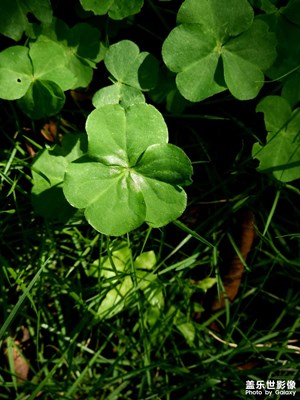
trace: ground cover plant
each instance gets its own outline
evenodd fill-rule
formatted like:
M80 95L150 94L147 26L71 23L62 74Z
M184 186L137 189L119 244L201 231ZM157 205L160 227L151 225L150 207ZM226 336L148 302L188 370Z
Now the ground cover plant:
M268 388L273 399L299 397L300 259L299 231L300 127L299 101L300 97L300 0L225 0L144 0L76 1L67 11L61 1L3 0L1 4L0 25L1 42L0 61L1 142L0 149L0 241L1 307L0 326L0 399L245 399L266 398Z

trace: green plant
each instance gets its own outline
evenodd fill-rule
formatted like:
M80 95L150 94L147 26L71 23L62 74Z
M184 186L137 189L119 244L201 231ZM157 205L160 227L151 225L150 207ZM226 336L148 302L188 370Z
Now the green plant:
M186 0L182 5L177 15L177 22L179 26L172 31L164 43L163 52L164 61L171 70L178 73L176 79L177 86L182 95L191 101L199 101L227 89L236 97L241 100L249 99L256 97L264 82L264 76L262 72L271 66L276 56L275 47L275 35L269 32L268 25L254 18L254 12L248 1L230 0L225 3L219 0L212 0L208 2L193 0Z
M266 145L262 147L259 143L254 144L252 153L254 157L258 158L260 162L259 171L273 173L274 177L283 182L289 182L300 178L300 137L299 133L300 117L299 108L292 111L290 105L283 97L277 96L267 96L257 105L257 112L263 112L265 116L265 123L268 133Z
M64 193L68 201L74 206L81 209L85 209L86 218L96 229L105 234L118 236L138 227L145 221L151 226L158 227L166 224L181 215L186 205L186 194L179 185L189 185L192 168L189 160L182 150L173 145L167 144L168 136L165 124L159 112L147 104L132 105L125 111L121 106L107 105L92 112L87 119L87 130L89 142L87 154L69 165L66 173L64 185Z
M299 0L181 0L176 1L134 0L76 1L66 14L64 4L57 0L2 0L0 20L1 45L0 58L0 243L0 397L4 399L160 399L244 399L246 380L297 382L299 345L299 209L300 147L299 124Z

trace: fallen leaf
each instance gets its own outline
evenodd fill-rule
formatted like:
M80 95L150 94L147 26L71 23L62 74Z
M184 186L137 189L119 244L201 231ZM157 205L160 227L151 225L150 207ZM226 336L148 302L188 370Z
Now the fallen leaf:
M29 362L24 356L23 352L26 346L26 342L30 339L30 335L28 329L22 325L21 330L21 339L17 340L11 337L6 340L7 347L5 351L5 355L8 360L10 364L10 368L16 377L17 382L21 383L28 379L28 375L30 367L29 366Z
M240 258L238 254L235 254L232 259L225 273L223 275L221 270L222 281L224 286L225 293L220 296L216 295L213 300L209 310L216 311L221 309L225 307L225 300L228 299L231 303L236 296L238 292L240 287L241 281L244 271L244 265ZM250 252L255 236L255 231L254 227L255 219L253 212L249 211L244 211L241 216L239 244L239 251L244 261L246 261L248 253Z
M45 138L46 139L51 142L55 142L55 140L57 136L57 125L53 120L49 120L49 122L45 123L43 127L40 131L41 133Z

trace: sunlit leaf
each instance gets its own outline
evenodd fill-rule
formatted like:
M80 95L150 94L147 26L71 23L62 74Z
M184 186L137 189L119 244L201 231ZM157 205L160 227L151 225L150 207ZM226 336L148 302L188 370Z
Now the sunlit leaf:
M268 26L261 21L254 21L253 9L246 0L230 0L225 3L220 0L186 0L182 5L178 13L177 21L179 26L172 30L163 45L162 53L164 61L169 69L177 74L176 83L181 94L190 101L196 102L223 91L228 88L235 97L241 100L255 98L264 83L264 70L270 67L276 56L275 45L275 35L268 31Z
M116 80L120 82L141 90L149 90L155 86L157 80L158 68L158 64L156 59L152 55L147 52L140 52L138 47L134 42L127 40L123 40L109 47L105 55L104 63L106 67Z
M112 75L114 84L100 89L93 97L93 105L97 108L107 104L119 104L125 108L134 104L144 103L145 99L142 91L148 91L156 85L158 74L158 62L152 55L147 52L140 52L138 46L134 43L128 40L124 40L110 46L106 52L104 62L107 69Z
M87 143L86 134L66 134L63 139L62 143L56 145L51 149L45 149L39 154L33 164L32 170L33 184L31 195L34 208L36 212L46 218L57 219L61 221L67 221L76 211L66 200L63 194L62 185L67 165L73 160L76 159L86 152L87 148Z
M18 103L22 110L32 119L36 119L52 115L60 111L64 104L65 99L63 91L69 88L73 85L75 78L73 74L67 67L67 59L65 53L57 43L48 41L47 43L37 42L31 44L29 49L21 46L12 46L0 53L0 97L9 100L19 99Z
M74 207L85 209L85 215L90 224L99 231L106 234L117 236L133 230L145 222L152 226L156 227L164 225L180 216L186 207L186 195L181 186L191 183L192 166L189 160L183 151L175 146L167 144L168 134L165 123L161 115L154 107L144 104L138 104L124 110L120 105L107 105L93 111L88 117L86 126L89 142L87 155L70 164L67 169L64 187L64 192L67 199Z
M130 106L134 104L145 103L145 98L143 94L139 89L121 83L117 81L115 84L105 87L96 92L93 98L93 103L94 107L98 108L108 104L119 104L125 108Z
M144 0L104 0L100 1L90 0L80 0L81 5L84 9L92 12L97 15L103 15L107 13L113 19L119 20L131 15L138 13L141 9L143 5Z
M70 81L61 75L61 79L60 86L65 90L80 87L86 87L92 79L93 69L102 58L100 38L100 31L96 28L86 23L79 23L70 28L64 21L54 18L51 23L38 25L34 29L37 40L31 46L36 44L40 46L38 56L42 58L42 48L49 49L53 44L61 48L57 50L57 54L62 54L65 58L66 69L73 80ZM50 66L56 65L60 66L61 62L56 62L57 55L48 52L48 61ZM57 79L58 74L55 74L53 78Z
M142 253L135 259L134 264L135 268L149 270L153 269L156 263L156 255L154 251L152 250L150 251L144 252Z
M290 106L284 98L277 96L268 96L261 101L257 107L257 112L263 112L265 117L265 124L268 132L267 139L267 143L263 146L258 143L254 144L252 152L253 157L257 158L260 162L258 169L261 172L272 173L277 180L284 182L288 182L300 178L300 109L298 108L292 111Z
M126 276L123 281L114 288L108 291L105 297L102 301L97 311L98 318L111 318L122 311L126 305L126 301L128 301L129 293L133 289L133 284L130 276Z
M24 95L30 86L33 79L32 65L29 56L29 49L22 46L13 46L3 50L0 54L0 98L8 100L14 100L24 96Z

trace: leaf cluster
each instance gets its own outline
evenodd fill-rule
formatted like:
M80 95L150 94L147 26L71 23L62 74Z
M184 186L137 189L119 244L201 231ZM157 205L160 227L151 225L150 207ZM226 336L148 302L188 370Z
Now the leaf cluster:
M0 31L3 40L0 55L0 204L0 287L2 320L0 330L0 391L3 399L65 398L120 399L181 398L244 399L245 379L273 380L275 376L283 380L296 380L299 324L299 208L300 148L299 125L300 74L299 69L299 0L180 0L176 1L130 0L79 0L66 14L64 3L58 0L3 0L1 4ZM20 334L28 328L30 338L25 344ZM18 361L27 368L22 376L18 371ZM251 215L251 226L242 215Z

